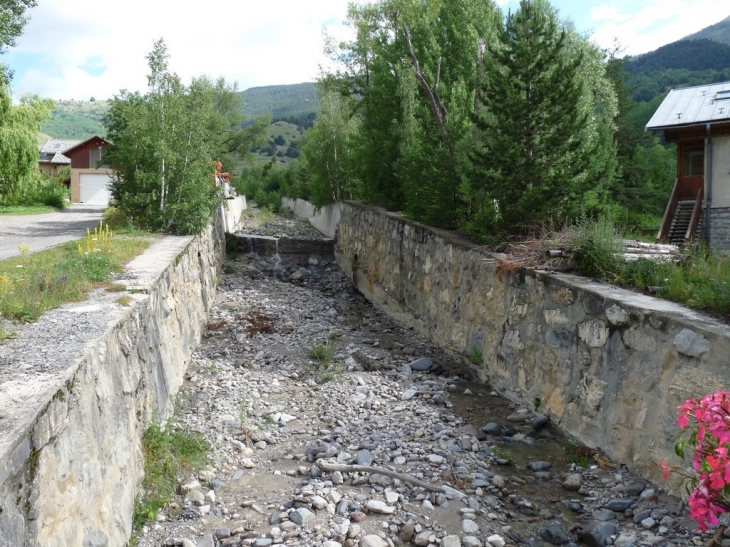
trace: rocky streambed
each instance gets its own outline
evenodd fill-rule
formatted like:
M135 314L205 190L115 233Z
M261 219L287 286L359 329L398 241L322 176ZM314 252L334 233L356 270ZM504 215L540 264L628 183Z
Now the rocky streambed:
M371 307L351 286L338 267L326 260L313 260L306 268L248 254L228 263L227 274L222 276L204 340L195 355L178 398L179 411L168 426L201 430L212 445L210 466L196 476L183 477L178 496L138 535L139 546L265 546L379 547L402 545L457 547L520 545L667 546L704 545L712 535L696 532L681 502L590 450L574 450L572 463L565 462L565 440L534 406L520 408L486 387L469 384L462 357L454 356Z

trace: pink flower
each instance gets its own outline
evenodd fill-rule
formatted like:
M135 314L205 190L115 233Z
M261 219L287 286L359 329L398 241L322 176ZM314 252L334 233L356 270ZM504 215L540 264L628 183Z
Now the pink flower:
M663 458L661 462L665 481L670 474L676 472L689 479L694 488L689 497L690 516L698 522L699 528L704 530L718 524L718 515L730 510L730 459L727 455L730 451L730 392L719 391L698 399L689 399L683 404L678 406L677 424L684 430L688 429L690 437L686 440L680 440L677 444L677 453L684 454L687 449L693 451L692 464L694 474L681 470L678 466L669 466Z

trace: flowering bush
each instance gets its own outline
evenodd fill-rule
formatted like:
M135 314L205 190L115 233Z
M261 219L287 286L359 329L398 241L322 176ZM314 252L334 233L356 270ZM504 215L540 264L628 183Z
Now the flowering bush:
M680 439L675 446L675 453L684 460L686 448L693 452L692 465L694 472L688 472L676 466L670 466L663 459L661 463L664 470L664 480L668 479L670 473L676 473L683 477L683 482L689 495L690 517L697 521L700 529L705 530L718 524L718 515L730 510L730 460L727 455L730 444L730 392L719 391L714 394L705 396L700 399L689 399L679 407L677 422L682 429L682 434L689 433L689 437Z

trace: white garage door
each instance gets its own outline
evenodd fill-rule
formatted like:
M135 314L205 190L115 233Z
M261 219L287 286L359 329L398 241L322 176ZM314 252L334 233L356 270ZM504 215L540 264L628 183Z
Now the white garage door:
M80 201L83 203L98 205L108 205L111 198L111 195L108 186L112 180L108 174L96 174L82 173L80 176Z

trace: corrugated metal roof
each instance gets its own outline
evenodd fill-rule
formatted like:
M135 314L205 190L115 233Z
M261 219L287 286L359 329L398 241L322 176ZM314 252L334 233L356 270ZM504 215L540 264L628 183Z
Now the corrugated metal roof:
M711 122L730 121L730 99L717 100L718 93L730 91L730 82L713 84L673 90L669 93L646 126L646 130L666 129L705 124Z

